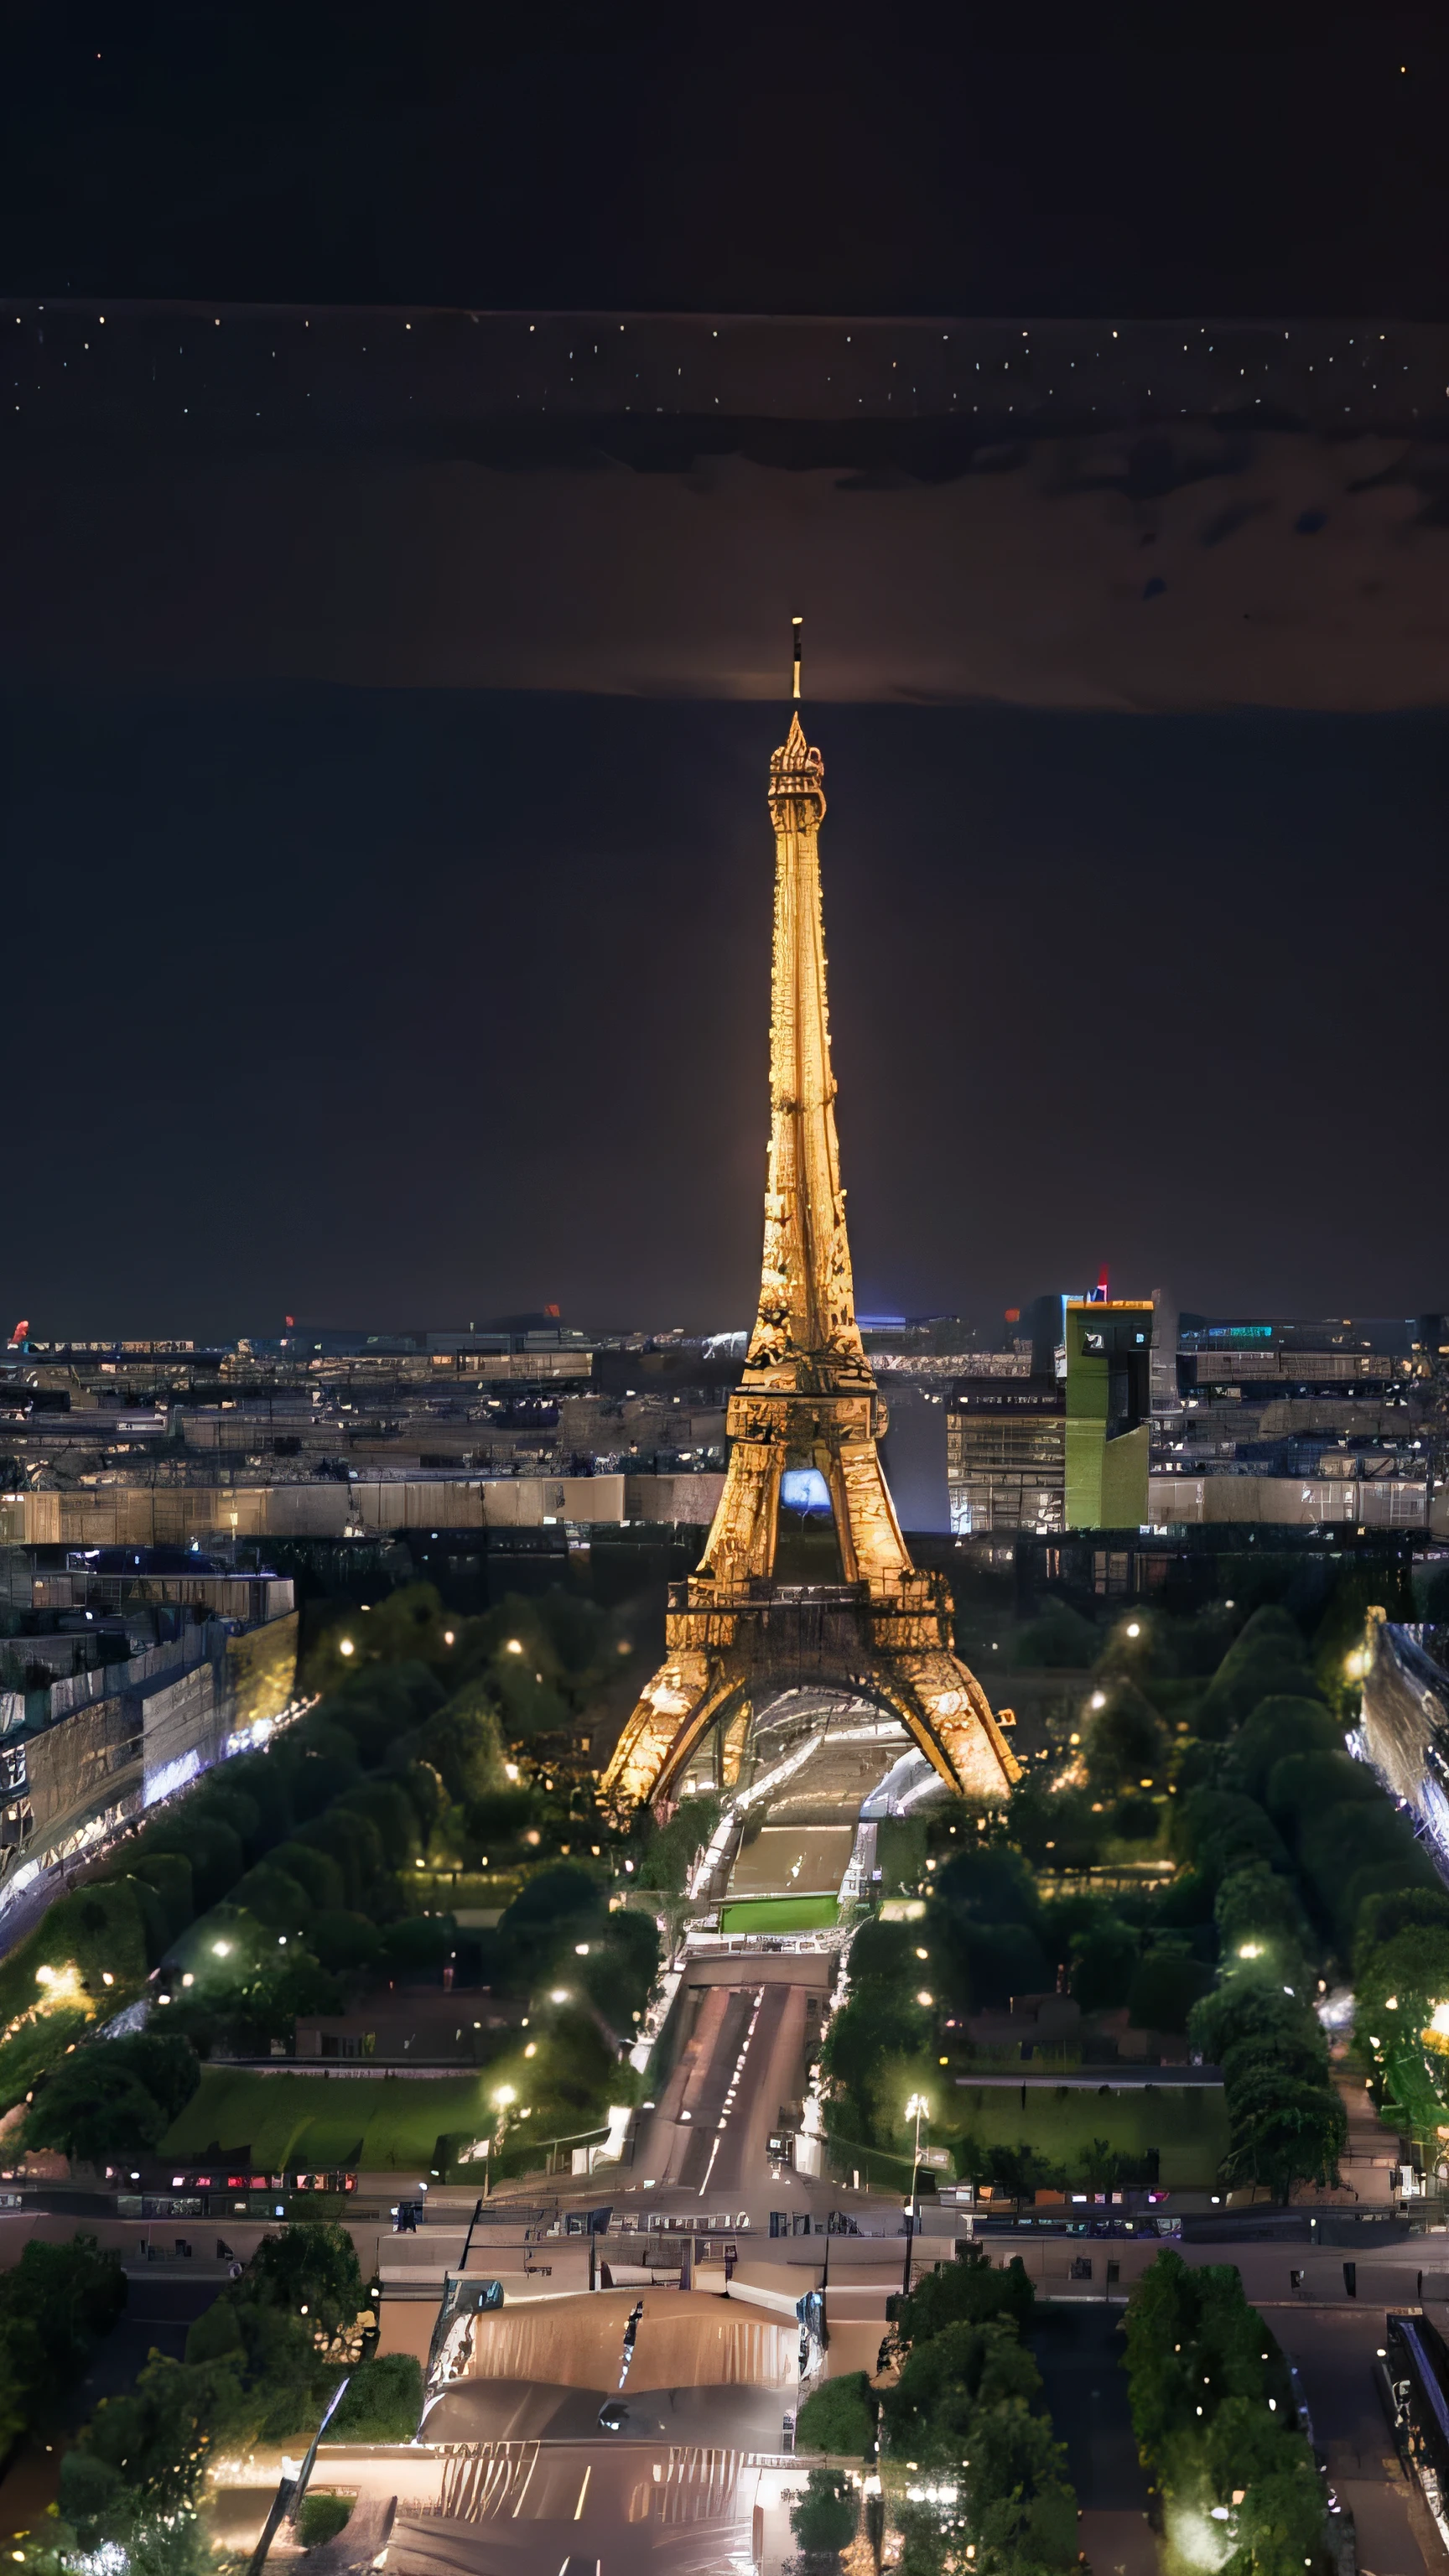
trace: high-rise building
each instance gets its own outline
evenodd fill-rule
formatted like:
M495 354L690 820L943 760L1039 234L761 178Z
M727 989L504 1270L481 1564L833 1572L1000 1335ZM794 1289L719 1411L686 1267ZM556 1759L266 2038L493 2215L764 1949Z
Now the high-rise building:
M1160 1527L1215 1523L1440 1530L1449 1524L1445 1511L1444 1320L1438 1314L1414 1318L1322 1318L1216 1317L1185 1313L1178 1319L1171 1365L1154 1388L1149 1519Z
M1053 1373L1021 1376L983 1376L961 1379L952 1390L946 1418L947 1479L953 1533L959 1537L1006 1535L1026 1531L1053 1536L1065 1527L1066 1469L1066 1384Z
M1065 1525L1067 1529L1138 1529L1148 1521L1153 1301L1095 1299L1065 1302Z

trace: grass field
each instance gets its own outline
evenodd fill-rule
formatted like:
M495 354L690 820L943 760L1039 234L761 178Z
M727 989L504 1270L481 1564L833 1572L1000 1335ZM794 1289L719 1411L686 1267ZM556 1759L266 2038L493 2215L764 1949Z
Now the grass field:
M1221 2087L1136 2086L1108 2092L1076 2087L1027 2087L1024 2110L1019 2086L974 2086L953 2084L933 2106L932 2143L944 2143L948 2134L967 2134L986 2147L1030 2145L1042 2157L1076 2172L1093 2140L1103 2140L1117 2153L1137 2157L1155 2147L1159 2152L1159 2180L1164 2187L1211 2188L1228 2145L1228 2125Z
M277 2075L207 2068L198 2090L163 2140L163 2153L190 2160L216 2150L233 2157L246 2149L255 2168L277 2171L292 2165L313 2169L352 2164L368 2169L428 2168L436 2138L445 2131L487 2130L495 2116L489 2102L487 2069L430 2080Z
M838 1905L836 1895L821 1895L747 1900L726 1904L721 1911L721 1929L723 1933L787 1932L829 1928L837 1921Z

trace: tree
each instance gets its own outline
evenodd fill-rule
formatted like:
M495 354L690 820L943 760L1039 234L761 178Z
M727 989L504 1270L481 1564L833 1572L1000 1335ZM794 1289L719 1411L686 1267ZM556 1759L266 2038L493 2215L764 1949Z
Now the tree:
M875 2437L876 2403L867 2372L862 2370L826 2379L806 2401L797 2418L796 2448L837 2455L872 2456Z
M1126 2003L1140 1952L1139 1936L1133 1927L1114 1916L1105 1916L1072 1943L1071 1992L1085 2013L1114 2008Z
M361 2308L363 2287L355 2248L349 2230L334 2223L293 2223L283 2236L264 2235L233 2296L239 2303L278 2308L289 2314L306 2313L331 2336L342 2323L351 2323Z
M925 2276L897 2308L897 2333L902 2341L910 2343L926 2339L958 2321L983 2324L1002 2315L1011 2319L1020 2333L1029 2329L1034 2314L1035 2294L1020 2257L1014 2257L1004 2269L996 2269L984 2254L974 2253Z
M1261 1800L1275 1763L1293 1753L1343 1750L1343 1727L1318 1698L1284 1695L1264 1699L1240 1729L1226 1752L1224 1784Z
M1230 1872L1220 1881L1213 1913L1225 1959L1235 1959L1242 1944L1271 1945L1300 1958L1308 1945L1308 1929L1291 1882L1256 1860ZM1444 1910L1449 1920L1449 1902Z
M1197 1730L1203 1738L1220 1741L1230 1736L1267 1699L1275 1696L1314 1697L1315 1685L1308 1667L1301 1633L1288 1613L1272 1605L1254 1612L1223 1659L1197 1710Z
M77 2449L114 2474L109 2507L95 2515L105 2537L125 2539L138 2521L150 2515L173 2515L193 2505L205 2473L219 2393L216 2372L155 2355L140 2372L131 2391L102 2401L79 2437ZM94 2503L107 2482L92 2469L78 2472L92 2483ZM63 2491L62 2504L74 2498L74 2487Z
M169 2121L175 2119L197 2091L200 2081L200 2065L195 2051L181 2033L149 2028L105 2043L109 2063L119 2063L137 2078L163 2109Z
M896 2128L895 2112L904 2101L908 2087L899 2087L899 2103L888 2107L885 2100L889 2070L898 2058L923 2052L933 2030L929 2011L880 1981L870 1980L851 1992L844 2006L834 2015L823 2045L821 2065L834 2093L845 2099L856 2136L877 2143Z
M144 1851L131 1862L130 1876L147 1884L155 1891L165 1915L168 1941L177 1939L194 1917L193 1871L190 1860L179 1852L156 1849Z
M299 1829L295 1840L302 1845L316 1848L334 1857L342 1873L345 1904L350 1908L361 1907L385 1866L383 1839L375 1820L344 1804Z
M94 2237L80 2232L67 2245L31 2238L16 2265L0 2278L0 2363L5 2381L20 2395L23 2421L46 2416L71 2396L95 2340L112 2329L126 2303L126 2283L116 2254L101 2252Z
M1279 1835L1258 1801L1235 1792L1203 1787L1177 1802L1173 1834L1176 1852L1216 1881L1230 1870L1256 1860L1287 1870L1289 1857Z
M469 1800L465 1812L465 1826L469 1836L478 1849L491 1855L511 1847L539 1817L542 1805L529 1788L520 1785L496 1790Z
M1028 2571L1070 2569L1077 2559L1077 2498L1067 2478L1065 2449L1053 2438L1051 2424L1018 2399L979 2411L971 2428L971 2478L967 2488L967 2527L976 2534L975 2563L990 2576L1028 2576Z
M292 2039L298 2014L339 2012L344 2007L341 1987L306 1950L289 1944L287 1949L263 1950L256 1963L245 1965L235 1984L210 1990L201 1998L176 1994L168 2011L179 2028L209 2045L220 2034L239 2055L266 2055L273 2039Z
M454 1697L422 1728L418 1740L418 1754L440 1774L451 1800L461 1805L507 1786L498 1717L486 1686L475 1681Z
M396 1972L406 1975L434 1975L455 1952L457 1937L456 1925L451 1915L409 1916L387 1927L382 1936L383 1953L388 1966Z
M296 1877L269 1858L245 1873L233 1891L235 1903L271 1932L285 1931L290 1937L298 1935L314 1910L311 1897Z
M1128 2000L1129 2019L1133 2027L1173 2033L1185 2032L1192 2007L1212 1984L1212 1972L1194 1958L1164 1946L1156 1946L1142 1958L1133 1974Z
M1346 2144L1346 2116L1340 2096L1329 2084L1302 2080L1276 2064L1261 2061L1229 2089L1230 2148L1223 2175L1231 2185L1248 2181L1267 2185L1276 2198L1287 2204L1296 2180L1337 2183L1337 2161Z
M959 2320L926 2337L913 2339L898 2381L883 2392L881 2404L894 2452L906 2448L936 2459L951 2457L972 2425L976 2408L995 2406L1012 2399L1030 2403L1041 2391L1041 2374L1008 2315L981 2323Z
M347 1812L372 1822L378 1833L386 1866L395 1869L407 1866L417 1854L420 1840L415 1812L404 1791L394 1781L370 1780L348 1791L332 1813Z
M170 2124L169 2116L133 2072L97 2047L67 2057L39 2089L25 2119L24 2138L27 2149L48 2148L96 2165L154 2152Z
M1083 1752L1092 1786L1100 1796L1114 1796L1123 1788L1136 1787L1144 1777L1155 1782L1166 1767L1167 1735L1159 1714L1130 1677L1124 1674L1107 1685L1103 1706L1089 1717L1084 1734Z
M1041 1901L1031 1868L1021 1854L1005 1845L980 1843L960 1851L936 1876L933 1900L945 1913L985 1923L1017 1922L1035 1929L1041 1917Z
M387 2444L407 2443L415 2437L422 2411L423 2388L421 2364L411 2355L396 2353L376 2356L352 2368L346 2393L329 2429L331 2438L341 2442Z
M1285 1753L1272 1767L1266 1783L1263 1800L1276 1825L1292 1839L1306 1818L1340 1803L1371 1803L1382 1800L1383 1791L1370 1769L1341 1750L1317 1749Z
M1415 2041L1449 2000L1449 1926L1430 1924L1405 1927L1366 1956L1357 1992L1357 2029L1364 2038L1377 2036L1387 2043L1398 2037Z
M689 1868L697 1850L708 1843L722 1815L722 1801L711 1792L683 1800L667 1825L652 1833L646 1844L638 1867L639 1886L671 1893L682 1893Z
M1397 1887L1370 1895L1361 1907L1356 1927L1353 1960L1354 1978L1361 1984L1367 1975L1374 1952L1388 1945L1401 1932L1416 1926L1441 1930L1449 1928L1449 1894L1431 1888Z
M202 1912L226 1898L243 1871L246 1862L241 1840L233 1825L219 1814L200 1813L201 1799L187 1800L185 1811L186 1858L192 1874L193 1912Z
M1439 1887L1433 1864L1417 1841L1409 1822L1382 1796L1373 1802L1352 1801L1318 1810L1301 1825L1298 1838L1298 1858L1301 1875L1345 1952L1350 1949L1360 1906L1366 1893L1378 1891L1364 1873L1373 1872L1378 1885Z
M854 2536L859 2516L855 2492L844 2473L823 2468L810 2471L805 2489L798 2494L790 2509L790 2527L802 2550L810 2555L830 2556L840 2553Z
M324 1971L343 1976L374 1967L382 1954L382 1935L366 1915L346 1909L331 1909L314 1915L308 1927L307 1942Z
M299 1885L311 1908L334 1909L342 1905L344 1897L344 1878L341 1864L332 1856L314 1844L289 1841L277 1846L269 1856L265 1869L283 1871ZM249 1900L239 1892L239 1901L245 1904Z

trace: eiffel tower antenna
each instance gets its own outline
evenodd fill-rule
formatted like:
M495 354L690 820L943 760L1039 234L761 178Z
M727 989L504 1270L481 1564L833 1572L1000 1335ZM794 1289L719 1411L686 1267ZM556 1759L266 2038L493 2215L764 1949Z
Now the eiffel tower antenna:
M792 697L795 704L800 702L802 690L802 617L796 615L792 620L793 662L793 678Z

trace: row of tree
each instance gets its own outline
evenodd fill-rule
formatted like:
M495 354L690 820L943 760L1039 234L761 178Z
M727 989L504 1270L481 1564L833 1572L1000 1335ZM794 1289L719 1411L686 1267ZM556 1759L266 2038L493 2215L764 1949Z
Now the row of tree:
M1188 2267L1176 2253L1163 2251L1133 2289L1126 2312L1125 2335L1131 2411L1139 2453L1161 2497L1169 2544L1179 2563L1216 2566L1232 2576L1295 2576L1324 2567L1326 2495L1308 2443L1299 2427L1288 2368L1260 2314L1247 2304L1235 2266Z
M1034 2293L1019 2258L1000 2271L979 2254L942 2266L897 2304L879 2387L862 2371L825 2381L799 2412L796 2447L878 2463L900 2540L902 2576L938 2576L967 2564L985 2576L1035 2576L1076 2565L1077 2503L1051 2423L1041 2406L1042 2377L1024 2338L1032 2322ZM792 2528L805 2551L840 2549L852 2535L857 2507L849 2481L837 2470L815 2470L791 2512Z

